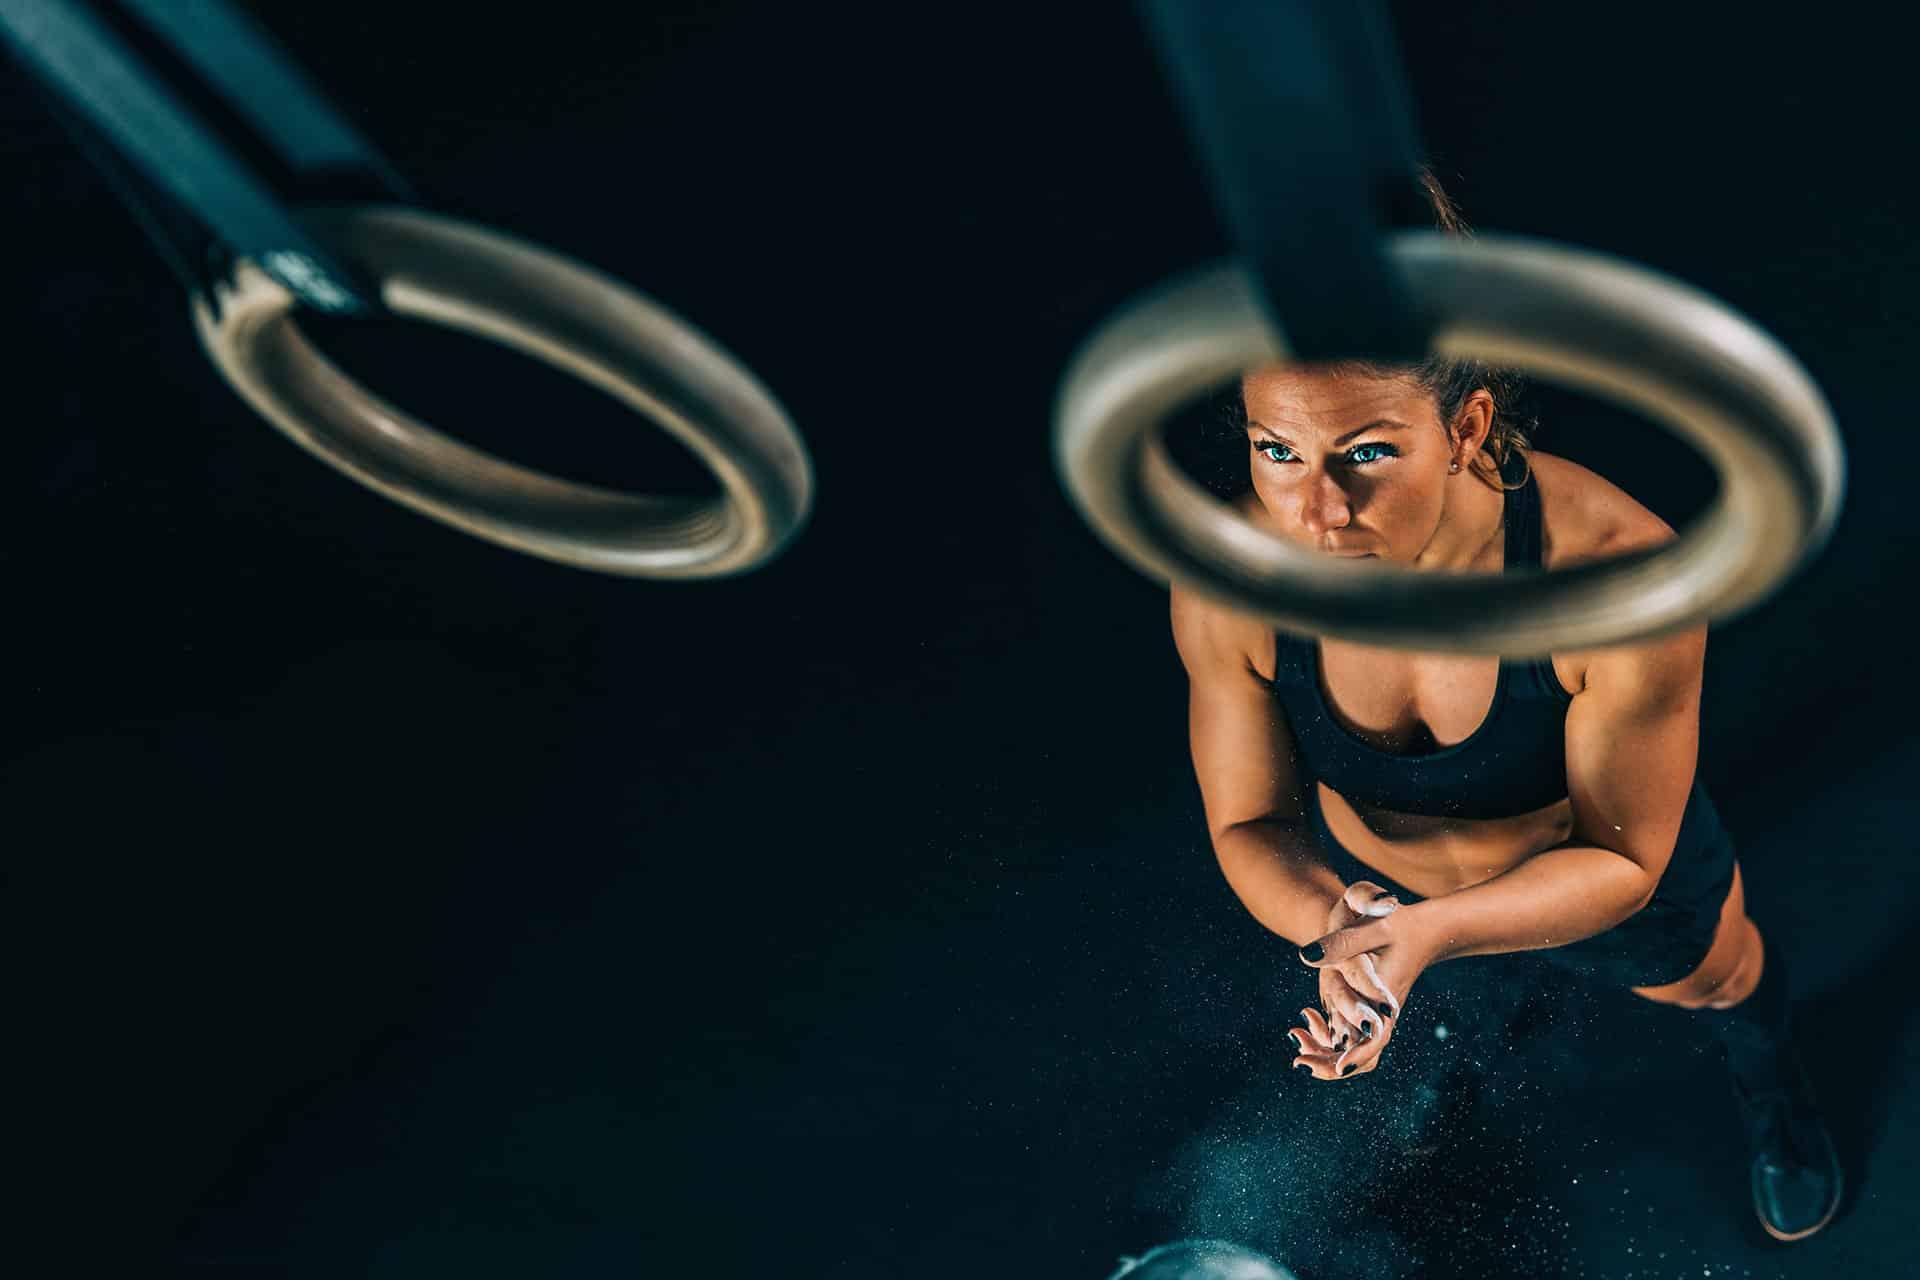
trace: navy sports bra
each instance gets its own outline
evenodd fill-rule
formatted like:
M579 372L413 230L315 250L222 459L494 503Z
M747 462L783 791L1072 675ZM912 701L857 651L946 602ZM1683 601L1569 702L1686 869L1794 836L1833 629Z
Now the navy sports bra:
M1305 781L1322 781L1356 804L1404 813L1477 819L1504 818L1534 811L1567 798L1564 721L1572 696L1561 684L1548 658L1516 662L1501 658L1491 707L1479 728L1463 742L1425 754L1401 755L1379 750L1347 731L1330 714L1322 687L1318 639L1277 631L1275 676L1270 687L1283 705L1296 743ZM1537 480L1529 481L1504 496L1505 567L1511 571L1542 566L1542 521ZM1525 473L1525 460L1511 453L1502 474L1510 485Z

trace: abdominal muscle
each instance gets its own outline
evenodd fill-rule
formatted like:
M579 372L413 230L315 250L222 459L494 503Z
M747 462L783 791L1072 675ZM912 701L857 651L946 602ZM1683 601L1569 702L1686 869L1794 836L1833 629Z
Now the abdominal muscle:
M1571 802L1564 799L1536 811L1512 817L1484 820L1400 813L1386 809L1358 808L1323 782L1316 782L1325 820L1336 841L1360 861L1424 898L1447 894L1491 878L1568 839L1572 828Z

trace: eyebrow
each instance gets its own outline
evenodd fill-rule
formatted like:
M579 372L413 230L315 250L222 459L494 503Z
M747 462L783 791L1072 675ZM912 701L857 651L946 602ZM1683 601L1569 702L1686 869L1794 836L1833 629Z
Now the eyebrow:
M1346 433L1333 442L1334 447L1339 447L1355 437L1377 428L1400 429L1408 429L1408 424L1395 419L1383 418L1369 422ZM1283 434L1264 424L1249 418L1248 426L1277 435Z

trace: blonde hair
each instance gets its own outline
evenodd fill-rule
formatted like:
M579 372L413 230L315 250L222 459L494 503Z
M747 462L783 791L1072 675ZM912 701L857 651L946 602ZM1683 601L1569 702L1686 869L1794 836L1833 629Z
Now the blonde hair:
M1531 472L1529 431L1537 427L1535 420L1519 418L1514 407L1524 388L1524 380L1513 371L1499 369L1477 360L1434 357L1415 365L1387 365L1357 360L1335 362L1331 367L1340 371L1361 373L1380 378L1406 377L1435 399L1443 427L1451 436L1453 425L1473 392L1485 389L1494 402L1493 422L1481 451L1469 462L1469 470L1490 485L1505 492L1523 486ZM1431 206L1436 227L1447 235L1469 239L1473 233L1429 166L1422 166L1417 176ZM1507 460L1517 453L1525 465L1519 480L1510 485L1502 478Z

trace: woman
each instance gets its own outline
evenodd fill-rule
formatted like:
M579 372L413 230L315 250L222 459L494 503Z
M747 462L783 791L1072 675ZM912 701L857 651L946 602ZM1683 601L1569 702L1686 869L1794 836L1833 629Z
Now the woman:
M1752 1201L1767 1232L1797 1240L1825 1226L1839 1205L1842 1173L1790 1042L1783 960L1748 917L1735 851L1695 773L1706 627L1648 641L1525 661L1412 652L1285 634L1176 588L1171 618L1189 679L1191 745L1215 851L1233 890L1260 923L1295 943L1317 976L1321 1009L1304 1009L1295 1064L1323 1081L1373 1072L1423 970L1442 959L1525 950L1648 999L1703 1011L1723 1044L1750 1141ZM1376 558L1420 571L1493 572L1616 556L1675 536L1666 524L1602 477L1568 460L1533 451L1508 415L1504 379L1468 361L1397 368L1355 364L1254 369L1240 383L1253 488L1240 506L1256 524L1327 555ZM1465 234L1432 178L1427 184L1442 229Z

